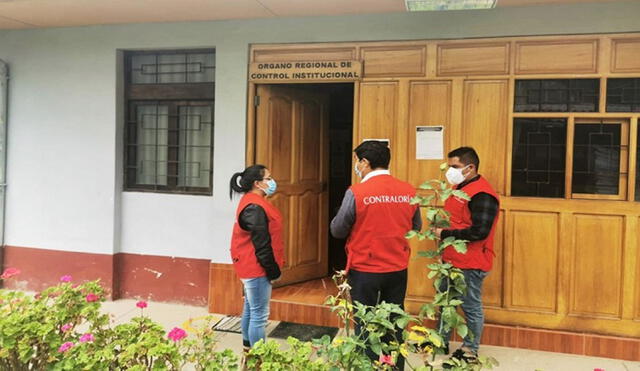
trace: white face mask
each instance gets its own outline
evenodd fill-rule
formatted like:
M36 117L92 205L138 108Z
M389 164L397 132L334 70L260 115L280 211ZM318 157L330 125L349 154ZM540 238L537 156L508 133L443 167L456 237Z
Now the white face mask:
M354 165L354 171L359 178L362 178L362 173L358 168L358 166L357 166L360 161L356 161Z
M466 178L465 174L464 176L462 171L471 165L468 165L460 169L452 168L454 167L449 167L449 168L445 174L445 176L450 184L454 185L458 185L462 183Z

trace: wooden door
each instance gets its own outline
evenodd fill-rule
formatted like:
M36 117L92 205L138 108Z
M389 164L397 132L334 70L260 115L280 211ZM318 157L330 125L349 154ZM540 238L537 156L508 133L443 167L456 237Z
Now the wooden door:
M278 191L270 200L282 213L284 218L285 264L282 279L276 284L279 286L326 276L328 272L328 129L328 95L300 87L291 87L268 85L257 85L256 129L255 144L256 163L263 164L271 170L272 176L278 183Z

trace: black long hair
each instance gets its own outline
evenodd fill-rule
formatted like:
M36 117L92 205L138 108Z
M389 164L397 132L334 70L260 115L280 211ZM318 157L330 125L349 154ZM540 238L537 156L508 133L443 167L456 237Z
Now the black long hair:
M263 180L265 172L266 166L258 164L256 164L246 168L243 172L238 172L233 175L230 180L230 187L229 194L231 199L233 196L233 192L240 193L246 193L252 190L254 182Z

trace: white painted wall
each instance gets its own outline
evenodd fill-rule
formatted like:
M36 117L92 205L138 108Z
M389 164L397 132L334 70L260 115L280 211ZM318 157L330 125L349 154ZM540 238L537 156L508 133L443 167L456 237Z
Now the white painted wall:
M123 252L211 259L216 262L229 262L227 253L235 204L228 200L228 177L244 165L246 109L246 78L249 43L390 40L619 32L639 32L640 1L629 2L497 9L482 11L297 18L291 19L104 26L72 28L0 31L0 57L11 66L9 121L7 212L5 241L6 245L108 254ZM215 47L217 51L214 170L214 191L212 197L122 192L120 110L118 104L117 49L187 48L191 47Z

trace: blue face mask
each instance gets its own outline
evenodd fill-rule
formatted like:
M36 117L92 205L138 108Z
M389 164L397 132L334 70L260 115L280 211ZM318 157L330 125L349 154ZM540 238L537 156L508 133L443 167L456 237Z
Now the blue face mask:
M276 192L277 186L277 184L275 180L271 179L267 181L267 188L265 189L260 188L265 192L265 193L267 196L271 196L272 195Z

